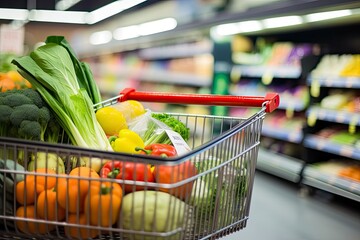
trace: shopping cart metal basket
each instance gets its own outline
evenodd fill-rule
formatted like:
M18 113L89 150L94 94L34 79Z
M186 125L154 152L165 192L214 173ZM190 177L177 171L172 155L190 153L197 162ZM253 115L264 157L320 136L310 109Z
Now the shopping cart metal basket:
M279 95L271 92L264 97L201 95L138 92L133 89L125 89L117 96L94 107L98 108L131 99L143 102L154 102L252 107L258 107L257 112L247 118L207 115L169 113L187 125L191 133L188 143L192 150L177 156L164 159L149 155L129 154L80 148L72 145L64 138L57 144L0 137L0 223L1 239L86 239L90 238L101 239L216 239L244 228L249 217L250 204L263 119L266 113L275 110L279 104ZM98 178L82 174L67 174L74 168L78 167L82 159L109 162L132 163L135 169L149 166L153 169L164 167L158 174L171 170L170 176L173 180L166 183L149 180L150 176L142 180ZM37 153L43 153L46 158L57 157L63 162L66 170L66 174L55 174L48 172L30 172L20 166L19 162L38 156ZM122 187L121 208L112 208L114 202L118 201L115 193L106 199L99 197L105 193L92 187L99 182L102 188L106 182L112 191L116 191L113 185L118 184ZM84 202L81 197L85 193L99 198L96 209L92 208L92 201ZM64 181L67 188L65 197L61 205L60 196L53 196L54 191L59 195L60 183ZM53 181L55 187L48 191L44 190ZM103 223L111 219L111 223ZM23 183L22 188L17 186ZM41 186L43 191L38 191ZM45 192L45 198L41 196Z

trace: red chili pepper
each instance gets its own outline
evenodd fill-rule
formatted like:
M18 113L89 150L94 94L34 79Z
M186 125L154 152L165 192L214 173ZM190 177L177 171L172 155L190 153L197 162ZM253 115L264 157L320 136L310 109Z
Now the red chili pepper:
M150 155L156 156L167 157L176 156L177 154L176 150L174 146L168 144L154 143L155 144L151 144L144 147L146 148L136 148L137 151L140 150L144 153Z

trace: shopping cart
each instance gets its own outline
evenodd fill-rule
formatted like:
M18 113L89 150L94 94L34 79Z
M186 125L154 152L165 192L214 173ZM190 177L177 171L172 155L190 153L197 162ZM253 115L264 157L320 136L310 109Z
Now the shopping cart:
M0 137L0 193L2 197L0 204L0 223L1 239L67 239L72 238L123 239L213 239L221 237L244 228L248 219L257 157L263 120L266 113L275 110L279 104L279 95L271 92L264 97L236 96L202 95L138 92L133 89L124 89L120 95L95 106L96 109L127 100L136 100L142 102L153 102L226 106L257 107L256 113L247 118L207 115L168 113L185 123L191 133L188 143L192 150L175 157L164 159L149 155L129 154L80 148L69 144L65 136L58 144L50 144L42 142ZM79 166L82 159L132 163L137 168L152 166L152 170L164 166L172 171L170 175L173 180L167 183L151 182L148 175L144 181L124 179L94 178L89 175L52 174L48 172L28 172L17 163L35 156L41 151L48 158L56 156L64 162L66 173ZM112 185L119 184L123 190L121 209L107 209L115 200L116 196L111 195L110 200L100 198L100 202L95 210L81 201L83 182L87 183L86 193L95 192L91 185L98 181ZM58 184L65 179L67 188L65 202L61 204L58 196L52 204L49 193L47 205L39 202L40 194L37 188L40 185L45 186L54 180L60 192ZM24 182L23 191L16 186L25 177L33 180ZM114 219L115 223L103 224L107 219ZM69 197L77 191L75 200ZM34 196L29 196L29 189L33 191ZM18 198L22 198L23 203L19 205ZM185 176L180 179L174 176ZM70 211L71 205L76 207ZM77 186L70 190L71 185ZM66 210L61 213L61 208Z

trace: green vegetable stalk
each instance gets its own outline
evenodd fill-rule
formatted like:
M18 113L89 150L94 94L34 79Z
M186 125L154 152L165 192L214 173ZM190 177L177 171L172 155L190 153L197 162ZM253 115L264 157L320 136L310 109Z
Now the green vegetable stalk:
M113 151L109 143L105 134L97 120L93 108L93 102L87 89L82 87L85 83L81 84L75 71L77 67L67 49L63 46L53 42L49 37L46 44L31 52L29 56L14 59L13 63L18 66L20 74L32 84L51 108L56 115L57 120L66 132L73 144L82 147L102 150ZM87 163L91 167L92 163Z
M152 113L151 116L155 119L160 121L165 124L171 129L176 132L180 134L182 138L186 141L189 139L190 134L190 130L186 126L186 125L176 118L165 113ZM170 139L165 131L162 131L158 133L156 132L159 130L159 126L153 121L149 121L148 128L143 137L143 139L145 143L145 145L149 145L155 143L171 144L171 140Z

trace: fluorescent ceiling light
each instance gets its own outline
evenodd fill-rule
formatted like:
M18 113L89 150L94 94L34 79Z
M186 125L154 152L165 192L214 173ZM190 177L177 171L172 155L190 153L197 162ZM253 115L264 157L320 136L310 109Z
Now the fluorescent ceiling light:
M113 34L114 39L118 40L122 40L134 38L153 34L171 30L175 28L177 25L177 21L173 18L165 18L163 19L157 20L144 23L137 25L135 25L124 27L119 28L114 31Z
M282 17L270 18L263 20L264 27L267 28L276 28L290 26L297 25L303 23L303 21L301 17L299 16L286 16Z
M259 31L263 29L262 25L260 21L252 20L254 21L247 21L238 23L238 27L240 32L242 33L246 32L250 32Z
M252 20L250 21L246 21L242 22L234 23L223 24L215 27L215 31L214 33L219 36L224 36L231 35L239 33L252 32L259 31L263 29L261 22L256 20Z
M227 23L229 24L224 24L216 26L214 32L217 35L223 36L236 34L240 32L238 32L237 24L235 23Z
M60 0L56 3L55 8L57 10L64 10L68 9L76 4L82 0Z
M29 20L32 21L50 22L67 23L83 24L87 22L85 22L86 12L66 11L46 10L31 10L29 16Z
M306 15L305 18L307 21L308 22L313 22L320 21L337 18L348 16L352 15L352 11L350 9L347 9L343 10L334 11L315 13Z
M100 31L98 32L94 32L90 37L90 42L92 45L96 45L105 44L111 41L112 37L112 33L109 31Z
M88 24L93 24L110 17L119 13L125 10L135 6L141 3L147 1L145 0L118 0L93 11L89 13L86 20Z
M142 36L154 34L156 33L168 31L174 29L177 25L177 21L173 18L167 18L159 20L144 23L139 25L140 31L140 33Z
M0 19L15 20L17 20L24 21L28 19L29 11L25 9L16 9L4 8L0 8Z
M116 29L113 33L113 38L117 40L123 40L128 39L135 38L140 36L139 29L140 28L136 25L134 25L132 26L124 27Z

